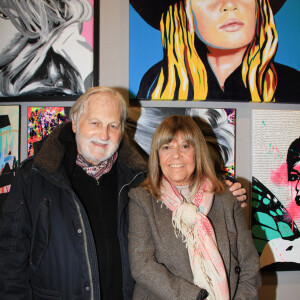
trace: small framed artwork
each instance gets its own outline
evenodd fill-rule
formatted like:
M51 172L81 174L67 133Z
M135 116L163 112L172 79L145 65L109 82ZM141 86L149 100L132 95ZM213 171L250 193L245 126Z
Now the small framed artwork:
M227 176L234 177L235 173L235 109L214 109L210 108L206 109L198 108L162 108L156 107L152 108L138 107L131 107L129 110L129 116L126 131L130 138L136 142L138 148L142 150L146 157L149 155L151 145L152 137L158 125L167 117L174 114L191 116L196 122L198 124L204 135L214 159L222 161L224 171L226 172Z
M39 1L41 0L23 1L12 0L0 5L0 32L1 36L0 63L0 97L4 101L41 101L47 97L47 100L74 100L92 86L98 85L99 45L99 0Z
M34 152L33 144L38 141L39 141L51 133L56 126L64 122L68 121L68 118L71 107L28 107L28 156L33 156Z
M0 216L1 214L1 208L9 193L12 180L15 175L16 170L19 164L19 130L20 110L19 106L15 105L9 106L0 106Z

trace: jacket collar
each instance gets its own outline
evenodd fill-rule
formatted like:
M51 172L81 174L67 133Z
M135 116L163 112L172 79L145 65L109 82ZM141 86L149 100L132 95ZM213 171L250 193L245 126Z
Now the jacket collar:
M41 141L34 144L34 150L35 156L34 161L34 165L49 174L54 174L60 169L63 162L67 147L71 143L75 143L75 135L72 130L72 126L71 122L66 122L59 125L55 128L51 134ZM137 172L146 171L147 165L145 161L141 155L132 145L128 139L124 137L120 144L119 151L118 160L131 169Z

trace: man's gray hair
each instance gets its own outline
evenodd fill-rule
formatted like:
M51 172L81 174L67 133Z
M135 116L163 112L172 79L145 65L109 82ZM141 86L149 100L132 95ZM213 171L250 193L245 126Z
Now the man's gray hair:
M70 114L69 119L77 125L80 119L82 114L85 112L86 106L89 97L94 94L108 94L119 102L121 113L121 117L122 133L124 130L125 124L127 117L128 113L128 109L126 101L122 95L116 90L112 88L99 86L97 87L92 87L90 88L82 95L80 97L73 105L70 111Z

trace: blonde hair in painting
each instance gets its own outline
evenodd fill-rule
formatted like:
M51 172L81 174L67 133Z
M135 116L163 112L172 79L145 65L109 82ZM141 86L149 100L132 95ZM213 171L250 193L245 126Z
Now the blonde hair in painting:
M251 93L252 102L274 102L275 100L274 96L278 80L275 68L273 62L274 57L276 53L278 44L278 37L275 25L273 14L268 0L257 0L256 7L257 7L256 12L257 16L256 31L255 37L247 49L244 58L242 68L242 74L244 83Z
M175 90L178 90L178 99L188 99L189 83L191 82L194 88L194 99L205 99L208 91L206 70L202 61L196 51L194 44L195 34L190 22L188 19L193 17L189 8L189 18L187 16L185 5L181 1L170 6L168 11L162 15L160 26L163 48L168 61L168 65L167 69L162 68L158 80L157 84L151 96L152 99L158 99L163 100L174 99L175 94ZM187 4L189 7L189 0L188 0Z
M164 55L167 60L167 65L162 67L156 84L151 95L151 99L156 100L168 100L177 98L180 100L184 100L188 99L190 84L193 89L193 99L202 100L206 99L208 92L207 73L204 65L194 45L195 38L194 23L190 4L190 0L177 1L177 2L169 7L168 11L162 15L160 26ZM273 16L268 0L256 0L256 13L257 21L255 37L252 42L248 47L245 53L242 64L242 76L245 87L249 89L252 102L275 102L274 95L277 84L277 76L273 63L273 59L277 50L278 38Z

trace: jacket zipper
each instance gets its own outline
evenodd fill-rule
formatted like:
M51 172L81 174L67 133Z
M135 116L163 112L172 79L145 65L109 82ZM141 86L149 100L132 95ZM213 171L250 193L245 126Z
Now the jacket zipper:
M94 298L93 284L91 268L90 263L88 251L87 247L87 243L86 232L82 217L79 206L75 199L74 198L74 193L73 195L73 200L76 207L80 222L82 229L83 236L84 242L84 250L87 264L89 280L90 284L90 299L93 300Z

